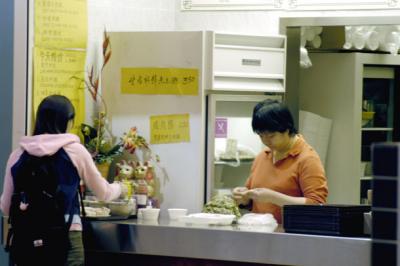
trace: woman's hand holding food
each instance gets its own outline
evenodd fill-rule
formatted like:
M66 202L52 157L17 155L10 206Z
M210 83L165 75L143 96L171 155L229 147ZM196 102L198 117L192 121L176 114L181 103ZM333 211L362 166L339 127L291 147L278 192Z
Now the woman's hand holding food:
M284 194L267 188L255 188L246 191L244 197L246 197L254 201L263 202L267 202L275 204L279 206L281 206L291 204L305 204L307 200L303 197L295 197Z
M237 187L232 190L233 198L236 202L236 203L241 205L245 205L249 204L250 199L249 199L247 195L248 189L245 187Z

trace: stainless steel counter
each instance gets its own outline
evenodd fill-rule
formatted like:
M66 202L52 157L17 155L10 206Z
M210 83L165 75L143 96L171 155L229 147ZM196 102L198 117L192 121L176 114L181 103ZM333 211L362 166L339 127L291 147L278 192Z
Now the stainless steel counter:
M280 229L272 233L265 232L262 228L241 227L237 225L227 226L210 226L188 225L181 223L161 220L157 222L147 222L135 220L125 221L92 221L87 224L85 230L89 240L85 243L88 250L117 253L164 256L231 261L284 265L331 266L370 266L370 259L371 239L365 238L352 238L283 233Z

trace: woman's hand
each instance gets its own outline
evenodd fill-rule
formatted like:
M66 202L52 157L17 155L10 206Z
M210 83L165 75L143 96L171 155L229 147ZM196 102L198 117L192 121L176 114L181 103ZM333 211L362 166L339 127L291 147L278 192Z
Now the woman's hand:
M129 189L127 185L122 182L118 181L115 181L113 182L119 185L121 190L121 194L120 194L119 198L123 199L127 197L129 193Z
M255 188L253 189L247 190L245 193L248 199L250 199L256 202L268 202L280 206L292 204L306 204L306 199L303 197L295 197L284 194L267 188Z
M237 187L232 190L233 198L236 202L237 204L241 205L245 205L249 204L250 199L249 199L247 195L248 189L245 187Z
M248 198L258 202L270 202L274 203L274 196L276 196L276 192L270 189L266 188L255 188L246 191L246 195Z

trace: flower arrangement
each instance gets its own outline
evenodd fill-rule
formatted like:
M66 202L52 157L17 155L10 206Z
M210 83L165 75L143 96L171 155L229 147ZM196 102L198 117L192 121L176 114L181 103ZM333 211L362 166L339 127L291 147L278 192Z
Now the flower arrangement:
M144 137L138 134L137 129L137 127L133 127L126 133L124 133L122 138L121 139L121 143L123 150L125 150L131 154L135 153L136 149L146 150L149 152L150 158L147 159L153 160L157 163L161 162L160 161L159 156L153 154L148 143ZM154 155L155 157L152 156Z
M110 37L105 30L104 33L102 47L102 63L101 68L97 71L93 65L91 66L84 83L96 105L97 109L96 114L93 119L93 126L86 124L81 124L81 130L84 140L84 145L91 154L95 162L99 165L106 163L109 164L119 155L126 151L130 154L134 154L137 149L146 150L150 155L150 159L158 163L159 159L158 155L153 156L153 154L145 138L138 134L137 128L133 127L127 132L117 141L116 139L111 133L108 126L107 106L106 102L99 91L100 81L102 71L110 59L112 54Z
M145 194L153 206L158 206L160 200L155 196L159 195L159 187L158 182L155 177L155 171L154 166L160 164L159 156L153 153L144 137L138 134L137 127L132 127L118 139L114 137L109 129L108 122L107 104L102 96L103 88L99 92L102 71L111 58L111 44L109 35L104 30L104 37L102 47L102 64L100 70L92 65L87 72L85 80L80 79L81 83L85 85L94 101L96 110L93 119L93 125L85 124L81 124L81 132L83 136L84 145L91 155L99 170L103 177L108 178L111 163L115 160L116 172L116 176L110 178L130 184L131 191L129 195L133 193ZM142 153L136 153L139 149Z
M128 132L123 134L122 141L123 148L132 154L135 152L136 148L149 148L149 147L144 137L141 136L137 134L137 129L136 127L132 127Z
M140 149L145 149L151 152L149 145L144 137L138 134L137 127L132 127L128 132L124 133L119 142L115 143L113 139L105 136L105 119L104 113L101 113L99 119L95 119L95 127L85 124L81 124L81 131L84 137L84 144L85 146L91 154L95 162L100 164L106 162L111 163L114 158L122 153L124 150L131 154L134 154L137 148ZM156 156L156 161L159 162L158 156ZM101 129L98 132L96 128ZM101 125L97 127L100 122Z
M86 124L81 124L81 132L83 136L85 146L91 154L95 162L99 164L107 163L111 163L116 156L122 153L121 144L115 142L115 138L108 129L107 110L107 105L101 94L99 92L100 80L102 71L110 59L112 54L110 38L106 31L104 31L102 47L102 64L100 70L96 70L94 65L91 66L89 71L87 71L87 76L84 83L96 105L97 110L93 120L93 126Z
M122 147L120 143L115 143L114 138L110 136L106 136L106 117L104 112L99 112L98 118L94 119L94 127L86 124L81 124L81 131L84 138L84 144L87 149L91 154L94 161L99 164L107 163L111 163L114 158L122 153Z

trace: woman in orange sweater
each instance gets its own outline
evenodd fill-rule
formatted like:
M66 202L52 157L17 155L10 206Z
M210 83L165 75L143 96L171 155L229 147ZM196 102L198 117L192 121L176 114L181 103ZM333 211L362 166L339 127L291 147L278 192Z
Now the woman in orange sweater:
M244 187L236 187L233 191L233 196L237 203L246 206L251 206L252 212L259 213L269 213L273 214L278 223L282 222L281 208L283 205L296 204L315 204L326 203L328 192L327 182L323 166L317 153L304 139L301 135L297 134L297 130L294 126L292 115L286 106L277 101L271 100L266 100L259 103L254 107L252 121L252 127L254 132L259 135L261 140L267 147L256 158L252 166L250 174Z

